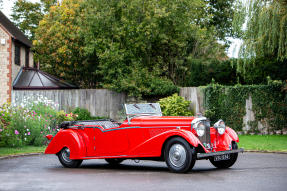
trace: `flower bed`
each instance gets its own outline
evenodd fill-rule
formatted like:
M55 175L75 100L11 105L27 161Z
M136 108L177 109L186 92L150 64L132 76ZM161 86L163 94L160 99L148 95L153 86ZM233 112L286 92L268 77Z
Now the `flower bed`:
M56 135L58 128L57 124L59 124L63 121L70 120L76 120L77 116L72 113L68 114L63 111L58 111L59 105L48 99L42 96L35 97L28 97L24 99L22 103L18 106L13 105L9 104L5 104L0 107L0 146L11 147L17 147L26 145L30 145L39 146L45 144L46 140L45 135L50 134Z

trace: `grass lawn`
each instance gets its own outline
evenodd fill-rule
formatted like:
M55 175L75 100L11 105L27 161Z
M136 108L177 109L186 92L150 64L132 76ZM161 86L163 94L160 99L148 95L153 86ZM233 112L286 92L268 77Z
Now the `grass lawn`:
M276 151L287 152L287 135L239 135L239 147L243 147L245 150L249 150L268 151Z
M22 154L29 153L37 153L44 152L46 147L47 146L36 147L38 146L26 146L18 148L1 147L0 148L0 157L12 155Z

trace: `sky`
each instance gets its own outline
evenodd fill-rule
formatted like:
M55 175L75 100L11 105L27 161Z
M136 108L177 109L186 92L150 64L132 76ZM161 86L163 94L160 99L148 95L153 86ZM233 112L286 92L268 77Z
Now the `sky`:
M231 44L227 52L228 57L232 57L237 58L238 56L239 49L241 44L242 43L240 39L229 38L228 40L232 41L231 42ZM16 0L3 0L3 6L1 11L9 18L11 18L10 16L12 12L12 8L14 3ZM40 0L28 0L31 2L40 2Z

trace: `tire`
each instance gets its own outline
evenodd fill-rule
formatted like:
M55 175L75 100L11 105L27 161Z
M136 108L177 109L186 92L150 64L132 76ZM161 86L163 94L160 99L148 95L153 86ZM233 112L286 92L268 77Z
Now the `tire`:
M64 148L58 153L58 157L60 162L64 167L71 168L76 168L80 166L83 160L74 160L70 159L70 152L69 148L66 147Z
M118 158L108 158L104 160L109 163L111 165L116 166L114 165L119 165L120 163L124 161L124 159Z
M233 153L231 154L230 155L230 159L226 160L218 161L214 161L214 157L212 157L209 159L212 164L216 167L222 169L228 168L232 166L236 162L238 155L238 153ZM238 147L236 143L234 142L232 142L232 149L238 149Z
M194 165L196 160L195 153L195 149L191 147L189 143L185 140L183 138L177 137L169 140L165 146L164 154L165 158L165 161L170 171L178 173L184 173L192 169Z

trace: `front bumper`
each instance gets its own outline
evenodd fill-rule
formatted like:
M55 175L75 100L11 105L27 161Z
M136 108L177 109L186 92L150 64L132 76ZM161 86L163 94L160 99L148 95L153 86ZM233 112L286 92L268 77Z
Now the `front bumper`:
M209 153L197 153L197 159L204 159L215 156L227 154L236 153L242 152L242 154L244 150L245 149L241 148L239 149L238 149L226 151L213 152Z

